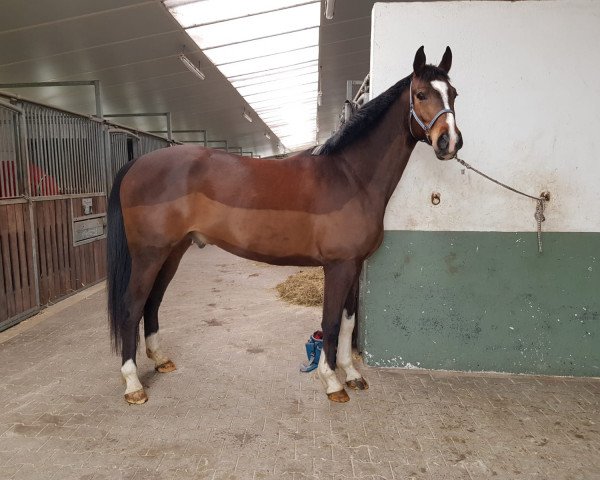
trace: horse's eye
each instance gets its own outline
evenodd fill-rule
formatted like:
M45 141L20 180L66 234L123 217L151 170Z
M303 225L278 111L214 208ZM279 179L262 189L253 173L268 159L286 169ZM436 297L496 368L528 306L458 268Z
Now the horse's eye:
M426 99L426 95L422 92L418 92L417 95L416 95L418 99L422 101Z

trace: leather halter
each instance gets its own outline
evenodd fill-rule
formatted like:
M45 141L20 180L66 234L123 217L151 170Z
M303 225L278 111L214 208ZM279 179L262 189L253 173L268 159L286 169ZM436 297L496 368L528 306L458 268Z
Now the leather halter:
M412 94L412 80L410 86L410 93L409 91L410 99L409 126L410 134L417 140L422 141L431 145L430 132L431 128L435 125L436 121L443 115L447 113L456 114L452 109L443 109L438 112L428 124L426 124L419 118L414 109L413 99ZM413 117L425 133L427 139L418 139L412 131L412 121L411 121Z

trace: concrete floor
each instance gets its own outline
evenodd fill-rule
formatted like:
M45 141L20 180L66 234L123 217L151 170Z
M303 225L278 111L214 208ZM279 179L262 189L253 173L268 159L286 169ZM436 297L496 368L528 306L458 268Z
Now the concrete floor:
M350 392L351 402L342 405L329 403L315 374L300 373L297 368L304 359L303 343L320 322L319 309L289 306L278 300L273 287L297 268L268 267L239 259L210 247L202 251L190 249L165 299L162 310L162 343L179 368L175 373L157 374L146 355L138 357L140 376L147 389L149 403L131 407L123 401L118 358L110 353L103 291L99 287L61 303L0 336L0 479L296 479L307 478L335 480L345 478L392 479L518 479L600 479L600 380L362 368L371 388L365 392Z

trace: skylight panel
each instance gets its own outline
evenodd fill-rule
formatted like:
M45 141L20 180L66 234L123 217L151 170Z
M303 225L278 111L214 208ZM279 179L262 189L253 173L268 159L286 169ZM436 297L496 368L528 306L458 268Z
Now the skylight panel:
M271 100L292 100L297 99L299 95L308 94L316 89L314 84L309 84L307 85L301 85L294 88L270 91L272 92L263 92L244 97L247 101L257 108L259 108L258 106L265 102L269 102Z
M284 82L291 79L301 78L305 76L316 75L318 78L318 67L315 63L315 66L303 67L290 71L279 72L272 74L257 76L253 76L239 80L235 79L231 82L240 92L242 88L269 84L276 84L279 82Z
M274 114L274 112L279 112L283 105L288 105L293 104L295 108L304 111L304 106L308 111L308 108L312 108L311 104L314 102L315 98L310 98L301 100L302 101L297 100L284 103L278 102L274 102L270 104L263 105L259 108L254 110L261 115L261 118L268 118Z
M192 26L217 22L233 18L246 16L275 10L305 3L307 1L297 0L241 0L237 1L219 0L202 0L194 2L190 2L186 0L164 0L165 6L169 9L171 13L184 28L188 28Z
M298 65L311 60L318 56L318 47L316 46L277 54L264 57L255 58L229 64L217 65L223 74L227 77L231 77L251 73L268 71L284 66Z
M190 36L217 67L286 147L291 150L316 142L316 127L318 76L318 48L321 1L283 0L162 0L165 5Z
M229 78L229 79L234 86L241 82L249 80L255 81L258 79L274 79L276 75L286 76L287 75L292 75L296 72L305 69L318 69L318 60L314 60L297 65L284 67L280 67L269 71L234 76Z
M188 29L188 33L203 50L219 46L242 42L314 27L319 25L320 3L315 3L306 5L235 19ZM224 4L231 3L226 0L222 0Z
M313 72L313 73L301 75L296 77L274 81L263 82L256 84L246 86L238 87L237 88L240 94L246 98L247 96L262 92L266 92L283 89L287 89L306 84L318 82L318 72Z
M244 60L252 58L280 53L311 46L318 46L319 34L317 27L283 34L277 36L277 42L270 37L247 41L242 43L209 49L205 49L204 52L211 60L216 65Z

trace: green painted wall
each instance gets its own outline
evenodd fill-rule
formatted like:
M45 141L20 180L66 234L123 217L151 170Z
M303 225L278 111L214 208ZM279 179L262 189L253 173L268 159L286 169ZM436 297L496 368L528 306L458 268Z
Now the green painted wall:
M403 367L410 366L435 369L507 372L561 375L600 376L600 233L543 233L544 253L538 255L536 233L386 231L383 245L366 264L361 285L361 306L359 314L359 342L366 364L376 366Z

